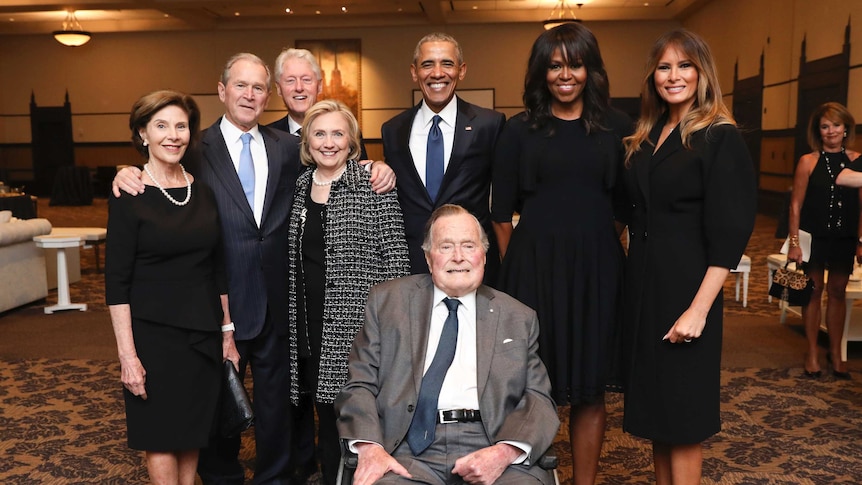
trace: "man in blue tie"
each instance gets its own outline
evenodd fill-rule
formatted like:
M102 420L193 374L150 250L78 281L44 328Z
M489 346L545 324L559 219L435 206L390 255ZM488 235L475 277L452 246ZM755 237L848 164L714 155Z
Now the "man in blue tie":
M372 288L367 302L365 325L356 337L349 359L349 380L335 402L340 436L359 457L353 485L416 483L442 485L460 479L468 483L490 483L518 485L548 483L548 473L534 464L553 442L559 423L546 370L537 353L538 323L534 311L510 297L482 284L488 239L477 219L461 206L444 205L434 211L427 224L423 246L430 274L416 275L390 281Z
M455 96L457 84L466 76L467 68L460 45L449 34L433 33L425 36L417 44L410 69L412 78L423 94L423 102L385 122L381 129L385 161L395 172L399 200L403 213L412 274L427 273L428 269L421 246L424 226L434 209L448 203L460 205L476 216L491 239L484 282L494 286L500 263L499 253L492 229L489 207L491 184L491 171L496 142L505 122L503 114L471 104Z

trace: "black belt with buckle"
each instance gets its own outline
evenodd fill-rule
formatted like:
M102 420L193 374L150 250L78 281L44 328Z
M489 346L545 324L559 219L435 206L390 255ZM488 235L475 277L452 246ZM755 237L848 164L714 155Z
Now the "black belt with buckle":
M438 411L437 416L437 420L438 424L449 424L459 422L474 422L481 421L481 415L479 410L463 409L454 409L452 410L448 410Z

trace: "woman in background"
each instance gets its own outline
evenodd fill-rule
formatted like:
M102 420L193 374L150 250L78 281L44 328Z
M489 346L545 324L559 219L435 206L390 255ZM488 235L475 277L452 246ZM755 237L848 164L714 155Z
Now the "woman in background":
M409 274L409 263L403 221L396 191L381 195L374 193L369 182L370 173L357 163L360 151L358 122L346 106L337 101L328 100L317 103L307 111L303 122L300 155L303 164L309 167L298 179L289 222L289 305L292 400L297 405L302 393L311 394L318 416L318 452L324 483L334 485L341 454L333 402L347 379L347 359L353 339L363 324L365 303L370 288L377 283Z
M846 306L846 287L856 259L862 258L862 237L860 233L860 189L836 186L836 179L839 173L860 155L856 151L846 150L845 143L852 143L854 137L855 121L851 113L839 103L829 102L820 106L812 113L808 125L807 138L812 151L800 158L795 171L789 214L789 239L788 260L796 262L798 267L802 267L803 257L799 242L799 229L806 231L812 235L810 258L804 266L806 274L814 281L814 290L809 303L802 308L808 347L804 365L804 375L815 379L822 375L819 361L818 338L822 316L821 305L824 286L824 271L828 269L826 323L830 344L828 357L833 367L833 376L844 379L850 379L846 361L841 360L841 340L843 335Z
M498 288L537 311L540 327L540 353L551 377L554 398L558 404L571 404L570 433L574 463L574 483L579 485L595 483L606 421L604 394L613 372L613 338L616 333L616 311L623 265L623 253L614 221L614 187L623 159L621 137L631 131L631 120L609 107L609 84L597 41L591 32L580 24L568 23L545 32L533 44L525 78L524 97L525 111L509 120L498 142L494 169L492 214L503 260ZM513 212L520 212L519 224L513 229Z
M650 51L641 96L641 115L633 135L625 139L627 160L626 184L632 204L629 224L630 244L626 268L624 318L628 375L625 398L624 431L652 441L656 481L660 485L699 485L702 472L702 441L720 431L720 367L722 332L722 288L730 269L737 266L753 228L756 202L755 174L752 160L731 115L722 102L715 64L707 44L698 36L685 30L675 30L660 37Z
M105 270L106 295L118 348L126 411L129 447L145 451L148 473L153 484L194 485L199 448L206 446L214 424L221 383L223 357L238 362L233 344L221 250L219 221L213 193L187 173L180 162L198 132L200 113L192 97L173 91L158 91L141 97L133 106L129 121L134 146L148 160L144 167L143 183L157 188L136 197L125 194L109 200L108 237Z

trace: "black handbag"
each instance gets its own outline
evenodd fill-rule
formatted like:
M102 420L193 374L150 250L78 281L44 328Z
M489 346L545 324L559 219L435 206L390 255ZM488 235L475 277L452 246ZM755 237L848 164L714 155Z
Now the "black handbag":
M814 286L813 280L803 273L797 270L791 270L787 268L789 260L783 268L776 269L773 275L772 284L769 290L769 295L780 299L786 302L790 306L804 306L809 303L813 292Z
M227 360L224 363L224 373L220 411L219 428L219 434L224 437L237 436L252 425L254 416L250 400L237 371L231 361Z

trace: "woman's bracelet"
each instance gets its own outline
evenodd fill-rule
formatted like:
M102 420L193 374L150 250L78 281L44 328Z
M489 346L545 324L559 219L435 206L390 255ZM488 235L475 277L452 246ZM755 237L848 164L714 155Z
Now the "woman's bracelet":
M796 248L800 247L798 235L792 235L790 236L789 237L789 247L792 248Z

